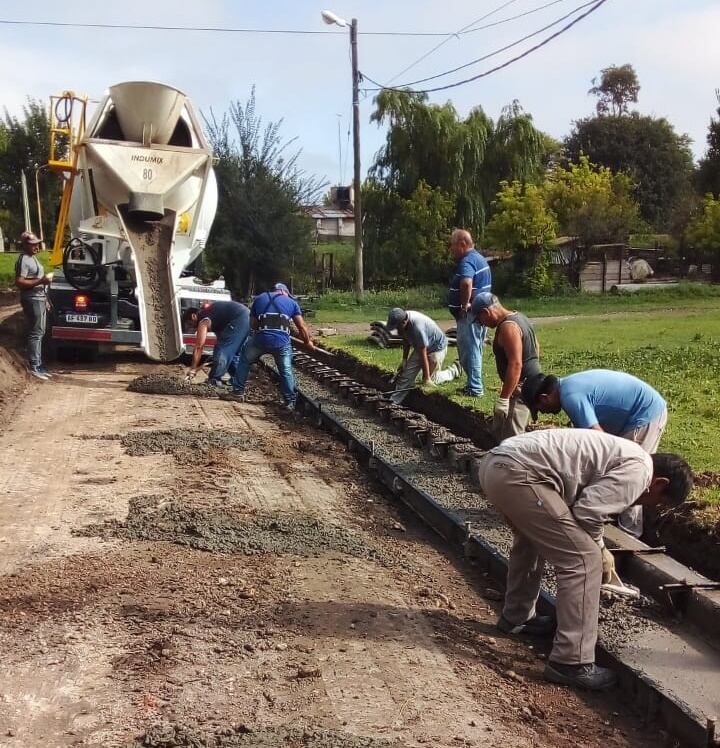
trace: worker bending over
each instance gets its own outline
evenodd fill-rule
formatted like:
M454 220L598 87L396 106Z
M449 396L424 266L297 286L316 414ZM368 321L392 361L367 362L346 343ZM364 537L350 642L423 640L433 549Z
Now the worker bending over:
M477 478L487 499L502 513L512 528L514 539L509 561L505 601L498 627L505 632L544 635L552 634L552 620L535 614L545 559L554 567L557 581L556 602L557 625L552 649L544 675L553 682L596 690L608 689L616 681L613 671L594 665L601 583L610 581L614 570L614 558L603 542L603 523L632 506L675 506L684 501L694 484L689 466L681 457L671 454L649 454L629 440L598 431L573 429L545 429L507 439L480 459Z
M656 390L641 380L625 372L597 369L581 372L560 378L550 375L539 374L526 380L522 389L522 398L536 419L538 411L544 413L558 413L562 410L567 414L574 427L604 431L630 440L638 444L650 454L656 451L667 422L667 407L665 401ZM618 517L618 525L627 532L637 537L643 534L643 510L641 506L632 506Z
M259 295L254 299L250 312L250 324L253 332L243 349L232 383L233 391L222 395L223 399L243 401L245 387L251 366L265 354L273 355L280 379L280 387L285 404L288 409L294 409L297 396L292 366L292 348L290 332L290 321L294 323L307 348L313 350L314 346L297 301L290 296L287 286L281 283L276 283L272 290Z
M473 301L471 309L472 316L476 323L496 330L493 343L497 372L502 384L501 390L494 406L492 426L492 434L498 442L525 431L530 419L530 411L520 400L520 387L526 379L540 373L539 348L533 328L526 316L518 312L507 310L495 295L486 292L477 294Z
M397 404L402 402L414 385L418 375L422 372L422 381L424 385L439 385L453 380L461 375L463 369L457 361L448 368L443 370L442 366L447 353L448 341L440 327L429 317L419 312L395 308L390 311L387 323L387 327L390 332L397 330L403 340L403 352L402 361L395 382L395 391L390 399Z
M219 386L224 375L228 372L233 360L239 353L246 340L250 330L250 310L244 305L235 301L218 301L205 305L201 308L188 308L183 315L184 328L196 335L190 368L185 380L190 381L196 376L199 369L208 333L213 332L217 338L213 350L212 363L207 382L212 386Z

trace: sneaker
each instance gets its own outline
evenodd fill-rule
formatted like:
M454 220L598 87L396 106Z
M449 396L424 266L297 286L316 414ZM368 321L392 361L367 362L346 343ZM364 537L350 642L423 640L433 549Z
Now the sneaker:
M521 624L513 624L502 615L497 622L496 627L501 631L508 634L522 634L530 636L545 637L549 637L553 636L556 628L556 622L552 616L536 616Z
M289 411L294 411L296 408L296 404L293 400L292 402L285 402L284 405L285 409Z
M43 371L41 367L29 366L28 365L27 370L29 374L41 380L46 381L51 378L48 372Z
M207 386L215 388L219 391L230 391L230 384L226 383L221 380L213 379L207 379Z
M244 403L245 401L245 396L244 392L238 391L221 392L219 394L220 399L233 402Z
M37 367L39 372L48 378L52 378L53 374L49 371L43 366L38 366L40 367Z
M617 679L615 672L607 668L597 666L593 663L589 664L571 665L549 661L547 662L544 672L545 679L554 683L596 691L606 690L616 685Z
M460 392L459 394L469 397L481 397L484 395L484 391L474 392L470 391L465 388L463 388Z

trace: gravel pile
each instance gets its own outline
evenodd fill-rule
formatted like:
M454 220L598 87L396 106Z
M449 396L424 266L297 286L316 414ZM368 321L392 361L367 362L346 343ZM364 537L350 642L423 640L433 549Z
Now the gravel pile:
M393 562L381 551L371 547L357 534L337 525L325 522L311 515L295 514L289 517L271 513L239 516L208 507L189 507L181 502L153 495L135 497L130 500L127 517L124 521L112 520L86 526L75 533L84 536L123 539L133 541L165 541L208 552L252 555L264 553L317 557L325 552L376 560L389 566ZM217 499L214 503L222 506L222 499Z
M219 398L217 388L204 383L185 382L181 377L165 374L151 374L141 376L134 379L128 384L128 390L145 394L168 395L179 395L210 398Z
M177 725L154 726L136 741L138 748L335 748L402 748L400 743L359 736L343 732L283 726L255 730L243 725L213 731Z
M224 429L181 429L168 430L134 431L119 437L121 444L128 455L133 456L143 456L153 454L175 454L187 450L207 452L213 449L225 449L232 448L244 450L261 448L263 439L256 434L242 433Z

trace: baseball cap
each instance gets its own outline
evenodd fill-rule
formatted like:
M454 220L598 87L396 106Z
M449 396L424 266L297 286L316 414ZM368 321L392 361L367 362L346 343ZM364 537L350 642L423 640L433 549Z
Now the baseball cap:
M392 309L389 314L386 326L389 332L395 331L402 322L406 319L407 315L406 311L401 308L397 307Z
M539 373L525 379L521 389L521 397L526 406L530 409L533 420L537 420L537 399L540 394L548 394L554 387L558 381L556 376Z
M281 283L276 283L273 287L274 292L275 291L280 291L288 295L290 295L289 289L288 288L285 284Z
M498 297L489 292L480 292L473 298L471 306L471 311L474 316L484 309L489 308L499 303Z
M24 231L20 236L20 242L24 244L28 244L33 245L40 244L42 240L37 237L34 233L29 231Z

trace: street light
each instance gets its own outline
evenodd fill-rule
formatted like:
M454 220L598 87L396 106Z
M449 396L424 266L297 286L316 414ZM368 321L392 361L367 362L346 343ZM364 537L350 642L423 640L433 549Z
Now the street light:
M354 159L354 167L353 190L354 194L355 252L355 294L358 301L362 300L364 288L363 267L361 189L360 138L359 103L359 79L357 45L357 19L353 18L350 23L328 10L322 10L321 16L324 22L329 25L336 25L340 27L349 27L350 35L352 70L353 143Z

